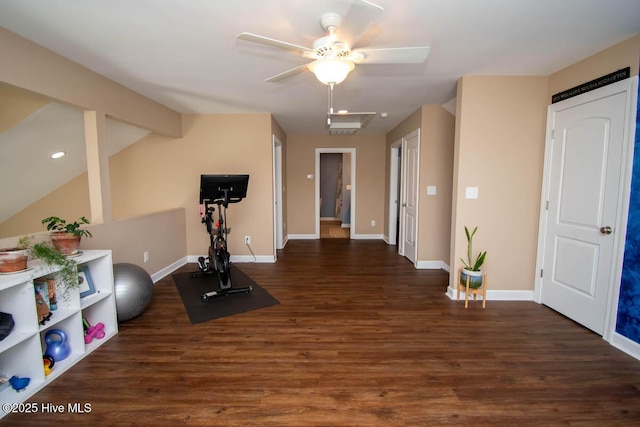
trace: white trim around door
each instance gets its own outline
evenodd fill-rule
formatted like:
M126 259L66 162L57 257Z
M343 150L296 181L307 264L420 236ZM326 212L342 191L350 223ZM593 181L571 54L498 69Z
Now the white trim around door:
M355 234L356 224L356 191L357 187L356 182L356 148L316 148L315 153L315 232L314 239L320 239L320 155L323 153L351 153L351 190L350 227L350 238L352 239L356 238Z

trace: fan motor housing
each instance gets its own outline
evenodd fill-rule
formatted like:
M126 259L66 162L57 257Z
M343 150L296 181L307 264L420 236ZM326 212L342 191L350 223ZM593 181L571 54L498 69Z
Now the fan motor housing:
M332 36L327 36L316 40L313 45L313 48L316 55L320 57L331 56L336 56L345 57L350 55L351 51L346 44L339 41L333 40Z

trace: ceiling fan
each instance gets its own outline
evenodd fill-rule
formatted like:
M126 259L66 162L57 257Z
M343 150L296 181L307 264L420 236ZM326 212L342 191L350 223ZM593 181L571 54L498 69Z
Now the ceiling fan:
M342 82L357 64L404 64L421 63L425 61L429 52L430 47L366 48L355 48L351 42L358 39L370 25L373 18L384 9L366 0L355 0L344 20L340 14L331 12L323 14L320 18L320 23L327 35L316 40L311 48L251 33L245 32L238 35L238 39L291 51L305 58L314 61L267 78L265 82L277 82L306 70L311 70L322 83L333 86Z

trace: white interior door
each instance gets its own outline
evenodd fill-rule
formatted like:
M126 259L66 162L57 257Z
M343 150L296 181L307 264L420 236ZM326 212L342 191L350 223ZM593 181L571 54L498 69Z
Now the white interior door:
M601 97L581 103L564 101L566 108L553 106L548 119L552 124L551 149L546 152L550 157L546 231L543 264L541 302L599 334L603 334L614 267L615 235L618 231L618 213L621 197L623 154L625 131L625 114L628 100L626 91Z
M417 256L417 231L418 191L419 169L419 129L404 137L402 146L403 160L402 176L403 178L402 187L402 222L401 226L402 242L402 254L411 261L415 263Z
M274 217L275 239L275 250L283 249L284 245L283 218L282 193L283 192L282 177L282 143L273 135L273 159L274 163L273 167L274 179Z

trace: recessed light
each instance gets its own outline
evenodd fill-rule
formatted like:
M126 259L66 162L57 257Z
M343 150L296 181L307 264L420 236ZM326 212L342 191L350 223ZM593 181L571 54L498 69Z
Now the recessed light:
M347 114L348 112L348 110L338 110L338 114Z
M57 159L62 157L67 153L64 151L60 151L58 152L52 153L50 157L53 159Z

